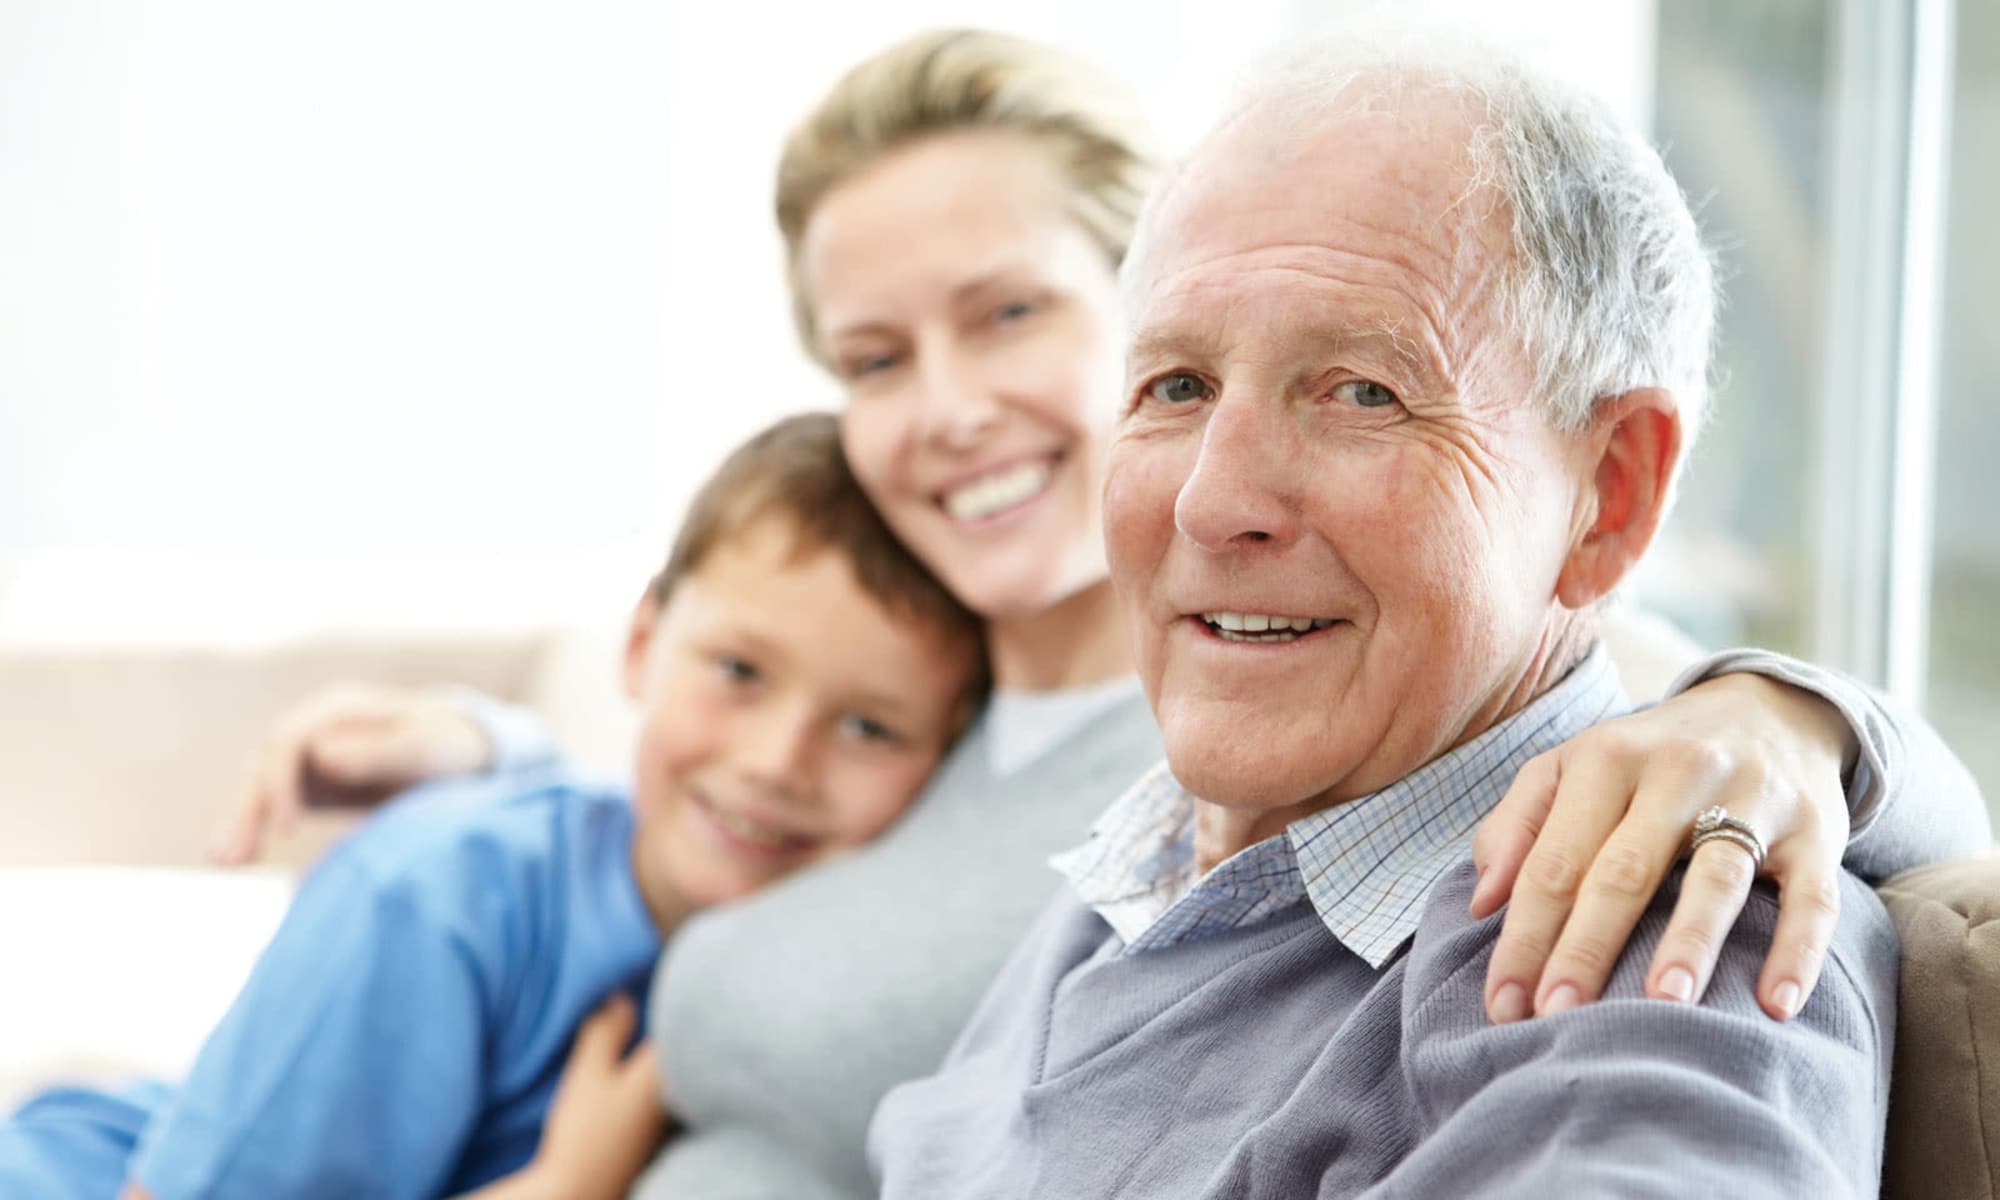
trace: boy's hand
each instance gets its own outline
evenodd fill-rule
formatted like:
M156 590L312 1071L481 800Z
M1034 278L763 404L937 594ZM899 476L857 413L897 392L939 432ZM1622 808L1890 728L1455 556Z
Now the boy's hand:
M209 852L213 862L233 866L257 859L268 836L295 828L310 798L315 803L375 805L396 791L427 780L477 772L489 766L493 751L480 727L448 700L435 693L411 687L349 684L332 686L306 699L278 720L253 759L245 792L220 825Z
M581 1200L618 1200L623 1198L657 1148L667 1127L657 1060L649 1042L625 1052L638 1019L633 999L621 993L614 996L580 1027L547 1117L539 1149L526 1173L539 1180L550 1194Z

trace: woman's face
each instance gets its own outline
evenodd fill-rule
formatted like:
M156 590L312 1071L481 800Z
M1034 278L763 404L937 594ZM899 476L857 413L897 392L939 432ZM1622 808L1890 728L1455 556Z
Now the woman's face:
M803 275L824 357L846 385L850 404L843 420L843 441L857 477L893 529L968 607L993 620L1029 618L1106 578L1099 511L1103 464L1122 382L1117 280L1105 251L1066 210L1066 186L1047 150L1019 134L985 132L932 138L907 147L826 195L803 236Z

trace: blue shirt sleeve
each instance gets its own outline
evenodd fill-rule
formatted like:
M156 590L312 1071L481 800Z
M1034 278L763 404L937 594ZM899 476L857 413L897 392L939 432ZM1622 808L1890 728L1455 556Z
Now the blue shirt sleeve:
M373 823L312 873L233 1006L201 1051L185 1087L148 1130L135 1159L131 1177L160 1200L197 1196L218 1198L429 1197L443 1187L481 1110L486 1039L496 998L506 987L504 898L480 882L464 847L444 842L390 855L370 855L369 848L409 831L386 819Z
M549 766L558 762L560 755L552 737L540 716L527 707L511 704L469 687L453 686L443 689L443 695L482 731L493 753L487 773L492 774Z

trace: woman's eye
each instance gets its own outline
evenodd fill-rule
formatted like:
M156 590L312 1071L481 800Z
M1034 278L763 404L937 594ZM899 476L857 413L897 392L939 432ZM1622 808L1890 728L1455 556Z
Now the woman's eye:
M1198 376L1183 372L1177 372L1159 377L1147 386L1146 393L1152 399L1166 405L1183 405L1205 399L1209 394L1208 385Z
M719 674L732 683L745 684L754 683L762 676L756 665L744 659L730 655L718 655L715 660L715 665Z
M860 715L851 715L842 719L841 728L846 735L861 741L884 743L893 743L899 740L898 735L888 727L875 719Z
M849 359L845 369L848 378L857 379L872 375L880 374L894 368L899 361L895 355L886 353Z
M1336 398L1366 408L1378 408L1398 403L1398 398L1394 392L1381 384L1366 380L1352 380L1338 384L1333 393Z
M1008 323L1022 319L1034 312L1036 306L1024 300L1003 305L995 309L990 317L995 324Z

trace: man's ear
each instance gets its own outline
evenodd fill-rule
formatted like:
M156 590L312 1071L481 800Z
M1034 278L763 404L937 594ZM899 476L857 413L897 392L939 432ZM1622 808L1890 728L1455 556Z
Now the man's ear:
M1600 402L1583 437L1591 463L1592 486L1583 494L1580 514L1583 531L1573 543L1557 583L1556 597L1567 609L1582 609L1609 594L1647 550L1668 510L1671 485L1683 446L1678 404L1664 388L1637 389Z
M636 703L642 698L647 673L649 652L665 606L664 601L650 585L641 596L632 613L622 662L622 679L627 698Z

